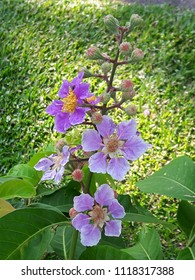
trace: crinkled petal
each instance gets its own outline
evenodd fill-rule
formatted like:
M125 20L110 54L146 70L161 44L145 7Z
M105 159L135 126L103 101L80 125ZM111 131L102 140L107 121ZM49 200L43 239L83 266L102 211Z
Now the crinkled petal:
M56 174L56 169L51 169L53 170L49 170L44 173L41 179L41 181L47 180L51 180L54 179L54 178Z
M87 152L96 151L101 148L102 140L99 134L96 130L90 129L88 129L84 131L82 137L82 144L83 150Z
M79 124L84 122L86 113L86 109L84 108L79 108L77 107L74 112L75 113L70 114L69 119L71 125L74 125Z
M124 153L124 156L129 160L135 160L137 159L146 152L147 149L151 147L151 145L146 143L144 140L139 137L135 136L133 138L125 143L122 149Z
M62 112L58 114L57 113L55 120L55 127L56 131L63 133L65 133L67 129L71 127L71 125L69 119L69 114L65 113L66 112Z
M121 221L119 220L112 220L108 222L107 221L105 228L105 235L108 236L113 236L117 237L120 236L121 232Z
M111 214L113 218L118 218L120 219L124 217L125 215L125 211L123 206L122 206L116 199L112 201L111 205L109 205L109 211Z
M94 199L88 194L82 194L78 196L75 196L74 199L74 209L78 212L83 212L88 210L92 210L94 203Z
M56 184L59 184L62 179L62 177L64 173L64 168L62 165L61 167L56 173L54 180Z
M119 181L123 180L130 167L128 161L124 158L113 158L109 161L107 169L107 173L111 175L114 179Z
M101 233L100 229L92 224L87 224L89 225L84 225L81 229L81 243L85 246L93 246L97 245L101 238Z
M117 134L119 138L119 139L123 140L127 140L132 138L131 137L136 135L137 130L136 126L137 128L136 120L134 119L129 120L131 121L124 121L119 124L117 128Z
M69 151L69 147L67 146L65 146L62 148L63 158L60 164L63 166L69 161L70 152Z
M116 126L113 121L109 116L104 115L103 118L102 122L101 123L96 125L97 128L99 132L102 136L106 138L112 134L114 133Z
M76 77L69 83L72 89L73 88L76 86L76 85L81 83L84 76L84 72L79 72L77 76L78 77Z
M84 99L89 97L92 95L89 92L90 85L87 83L82 83L80 84L79 84L75 87L74 92L78 99Z
M90 217L88 215L81 213L77 214L72 220L72 223L73 227L79 231L81 231L81 228L85 225L89 224L90 220Z
M109 185L105 184L101 185L96 191L94 197L95 201L101 205L102 206L107 206L111 205L114 199L115 199L114 197L114 193L112 189Z
M96 153L89 158L89 168L91 172L101 173L105 174L106 173L106 169L107 163L105 154L101 153L103 152L99 152L97 153Z
M69 91L69 87L70 85L68 81L66 80L64 80L63 83L60 88L58 92L58 94L60 98L64 98L68 95Z
M63 104L64 103L60 100L54 100L53 103L46 108L46 111L49 115L54 116L60 112L62 108Z
M38 163L34 166L35 169L39 171L47 171L50 167L51 166L53 165L53 161L47 158L44 158L40 159Z

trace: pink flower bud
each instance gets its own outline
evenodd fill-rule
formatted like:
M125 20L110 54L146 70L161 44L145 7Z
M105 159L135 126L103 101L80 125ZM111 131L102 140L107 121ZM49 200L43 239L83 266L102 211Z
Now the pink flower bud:
M102 59L100 60L105 60L105 58L101 53L99 49L99 48L96 47L96 46L92 46L87 50L86 55L89 59L95 60Z
M126 56L131 54L132 50L132 47L130 43L128 42L124 42L120 44L119 48L122 54L126 55Z
M74 208L73 208L72 207L69 211L69 215L72 220L78 213Z
M128 92L132 90L133 90L134 85L132 81L128 79L124 80L121 82L121 90L124 91Z
M131 57L132 61L139 61L143 59L144 58L144 54L142 50L137 48L135 48L132 53Z
M72 174L72 177L74 181L81 182L83 180L84 176L84 174L82 170L80 169L75 169Z
M125 90L122 94L122 100L125 101L132 100L135 95L135 90L132 90L128 92L126 91Z
M125 108L125 112L130 116L135 115L137 111L136 106L132 104L133 105L130 105Z
M100 112L94 112L93 114L92 112L91 120L93 124L100 124L102 121L103 120L102 115Z
M130 19L130 27L132 28L136 26L141 26L143 24L143 20L142 17L141 17L137 14L132 14L131 18Z
M111 70L111 66L109 62L105 62L101 65L101 69L104 74L106 74Z

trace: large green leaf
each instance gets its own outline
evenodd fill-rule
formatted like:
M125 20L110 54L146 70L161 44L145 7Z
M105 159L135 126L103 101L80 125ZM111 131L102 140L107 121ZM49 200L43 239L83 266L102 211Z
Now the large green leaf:
M47 249L49 244L54 236L56 226L68 224L63 214L55 211L55 210L35 208L28 208L24 209L16 210L8 214L0 219L0 259L3 260L7 259L16 260L23 260L40 259L44 253Z
M51 205L57 207L60 211L65 212L69 212L70 208L74 207L73 206L73 198L76 196L81 195L79 194L81 193L74 189L80 186L78 182L72 181L65 187L63 187L51 194L46 196L43 196L39 201L42 203Z
M190 204L189 202L185 201L181 201L179 205L178 211L177 214L177 218L180 226L183 231L185 232L188 237L189 238L193 238L193 237L195 234L195 206Z
M1 177L0 192L0 198L7 199L16 198L14 197L26 198L30 198L36 195L36 191L32 183L23 179L16 178L12 177L3 177L2 179Z
M148 193L155 193L160 194L179 199L186 200L195 201L195 165L190 158L186 156L178 157L148 178L144 180L137 183L137 185L141 191Z
M192 247L188 247L183 249L178 255L177 260L195 260L195 243Z
M71 239L73 234L73 227L70 225L64 225L66 226L61 226L56 229L56 234L53 239L51 243L51 245L53 249L61 259L68 259L69 257L71 243ZM83 246L80 242L80 238L77 238L77 243L75 253L74 255L75 259L78 259L81 254L85 249L86 247Z
M0 218L15 210L15 208L8 202L2 199L0 199Z
M141 231L139 237L139 242L134 246L126 249L122 249L122 251L127 253L137 260L159 260L163 259L162 249L159 236L155 229L150 229L146 227L143 227Z
M82 260L133 260L134 258L129 254L119 249L110 246L104 245L106 246L100 245L89 248L87 248L81 255L79 259Z
M10 169L7 175L11 177L15 177L21 179L23 179L29 182L35 186L39 183L41 177L39 173L32 167L26 164L19 164Z

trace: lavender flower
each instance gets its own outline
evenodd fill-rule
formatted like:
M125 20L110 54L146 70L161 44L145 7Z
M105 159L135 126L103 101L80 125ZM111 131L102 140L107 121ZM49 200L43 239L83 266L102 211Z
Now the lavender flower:
M125 216L125 212L123 206L119 204L117 200L114 196L114 192L109 185L103 183L97 190L94 195L94 198L87 194L82 194L74 198L74 208L76 215L72 221L72 225L80 232L81 236L81 243L85 246L92 246L97 245L101 238L101 233L104 228L105 232L105 235L118 237L121 233L121 221L119 220Z
M54 100L52 104L47 107L46 112L52 116L55 116L55 129L59 132L63 133L73 125L79 124L83 122L85 118L86 112L91 108L80 107L84 102L84 100L93 96L89 91L89 83L82 83L83 75L84 77L84 72L80 72L77 77L70 82L64 80L62 85L58 93L61 100Z
M85 130L82 137L82 146L84 151L91 152L98 151L89 158L89 167L91 172L103 173L104 175L106 172L109 174L115 179L120 181L124 179L124 177L130 168L128 160L135 160L139 158L151 145L148 144L137 135L136 122L134 118L129 121L124 121L120 123L117 127L109 116L103 116L103 119L101 123L96 125L98 131L91 129Z
M39 171L43 171L44 173L41 179L42 181L45 180L50 180L54 179L54 180L57 184L60 183L61 180L63 175L66 163L69 161L70 151L69 153L69 148L68 146L64 146L62 149L62 152L58 152L57 154L53 154L45 158L40 159L38 163L34 166L35 169Z

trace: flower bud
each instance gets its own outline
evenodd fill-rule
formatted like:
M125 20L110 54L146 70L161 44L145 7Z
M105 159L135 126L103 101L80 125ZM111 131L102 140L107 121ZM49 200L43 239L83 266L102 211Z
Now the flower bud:
M124 91L122 94L122 100L125 101L132 100L132 99L135 95L135 90L132 89L132 90L128 92L129 91Z
M80 169L75 169L72 173L72 177L74 181L81 182L83 180L84 176L84 174L82 170Z
M142 50L137 48L135 48L132 53L131 57L132 61L139 61L143 59L144 58L144 54Z
M105 92L100 95L100 100L103 104L107 104L109 102L110 98L110 94L107 92Z
M93 77L94 75L94 74L90 72L87 68L82 68L81 71L84 72L84 78Z
M102 115L100 112L94 112L93 114L92 112L91 120L93 124L100 124L102 121L103 120Z
M133 105L130 105L125 108L125 112L130 116L135 115L137 111L136 106L132 104Z
M125 92L129 92L133 90L134 85L132 81L128 79L124 79L126 80L122 80L121 85L121 91Z
M69 211L69 215L72 220L78 213L74 208L73 208L72 207Z
M130 20L130 27L132 28L137 26L141 26L143 22L142 16L141 18L138 14L132 14Z
M92 46L87 50L86 55L89 59L96 60L100 59L101 60L105 60L105 58L101 53L99 49L99 48L96 47L96 46Z
M62 150L62 149L66 144L65 140L63 139L61 139L56 143L55 148L60 151Z
M130 43L128 42L124 42L120 44L119 48L122 54L126 56L130 55L132 51L132 47Z
M104 74L107 74L111 69L111 64L109 62L105 62L101 65L101 69Z
M106 27L109 32L110 33L114 34L118 34L118 31L119 23L117 19L111 15L108 15L104 17L104 23Z

